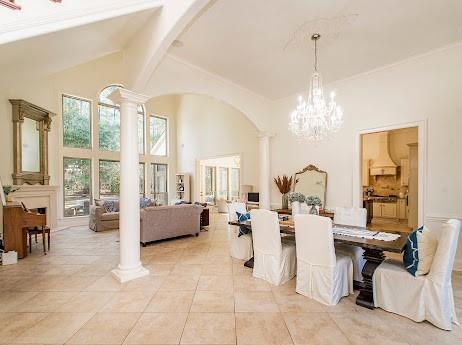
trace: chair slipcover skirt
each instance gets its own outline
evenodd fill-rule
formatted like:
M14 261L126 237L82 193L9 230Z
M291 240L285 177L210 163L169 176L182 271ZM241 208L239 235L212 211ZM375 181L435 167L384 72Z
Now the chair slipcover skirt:
M347 256L340 254L336 255L337 264L333 267L311 265L307 262L304 262L298 258L297 267L297 273L296 292L303 295L316 300L327 305L336 305L342 297L347 296L353 292L353 265L351 259Z
M267 281L274 285L281 285L292 279L296 273L296 249L295 244L286 243L282 243L282 251L280 256L266 254L256 249L254 253L254 261L253 276Z

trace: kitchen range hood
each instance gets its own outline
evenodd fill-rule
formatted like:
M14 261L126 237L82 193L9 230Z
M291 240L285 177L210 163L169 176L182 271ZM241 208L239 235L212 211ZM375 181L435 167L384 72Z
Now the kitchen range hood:
M370 168L370 175L374 176L381 175L397 175L397 165L393 161L390 156L389 151L389 132L378 132L379 140L379 148L378 157L374 158L372 164Z

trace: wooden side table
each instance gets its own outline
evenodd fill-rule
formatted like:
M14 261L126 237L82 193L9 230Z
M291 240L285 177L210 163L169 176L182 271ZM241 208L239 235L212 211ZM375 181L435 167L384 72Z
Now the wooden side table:
M210 217L209 213L210 209L209 208L204 208L202 211L201 215L200 213L200 227L202 228L206 226L209 226L210 222Z

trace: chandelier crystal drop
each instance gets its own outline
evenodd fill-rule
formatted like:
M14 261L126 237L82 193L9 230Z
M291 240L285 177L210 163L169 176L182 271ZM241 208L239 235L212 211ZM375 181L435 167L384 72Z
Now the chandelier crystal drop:
M336 104L334 92L331 92L328 104L324 97L322 82L322 78L317 69L317 42L320 38L320 34L315 33L311 38L314 42L315 50L315 56L314 71L312 75L308 96L306 101L301 95L298 99L298 105L294 111L290 115L289 129L298 139L315 142L327 139L341 128L343 121L343 113L340 107Z

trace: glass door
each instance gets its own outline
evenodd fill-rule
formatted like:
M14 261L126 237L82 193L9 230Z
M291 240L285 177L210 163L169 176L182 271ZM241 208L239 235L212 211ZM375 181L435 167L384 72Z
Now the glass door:
M166 164L160 164L152 163L151 166L152 172L151 193L153 198L158 205L168 205L168 168Z
M218 198L223 198L227 200L229 200L229 169L224 167L219 167L218 186Z
M202 197L202 202L205 202L211 204L215 204L216 202L216 168L214 167L209 166L205 166L203 178L203 183L204 189Z

